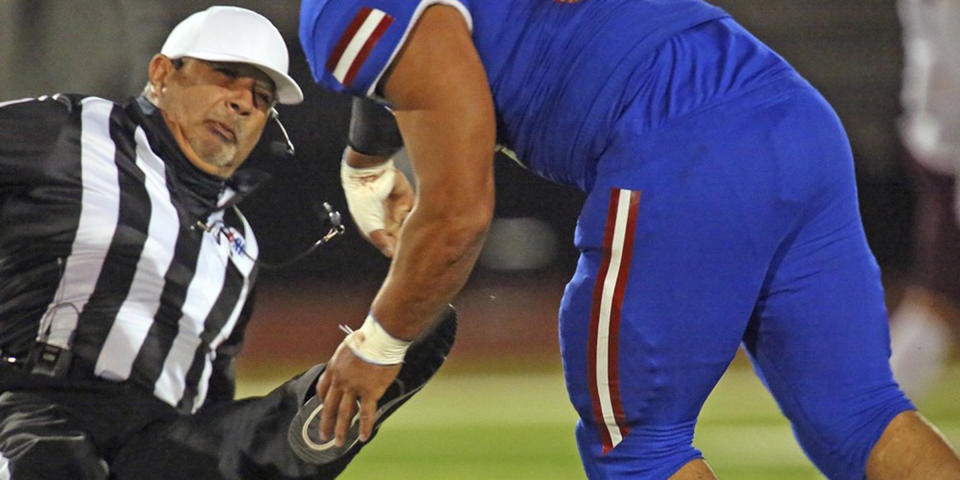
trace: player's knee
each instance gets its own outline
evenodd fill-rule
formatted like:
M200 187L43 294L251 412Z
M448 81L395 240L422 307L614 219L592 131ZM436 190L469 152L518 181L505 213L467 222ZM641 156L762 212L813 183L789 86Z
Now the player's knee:
M66 434L55 436L20 435L19 438L14 437L5 442L4 454L11 479L20 480L57 478L84 480L107 480L109 471L107 464L99 455L93 442L83 433Z
M842 398L838 396L828 402L821 402L814 408L807 408L803 413L787 411L787 416L791 419L796 437L806 453L822 472L832 480L863 480L865 473L866 463L872 449L891 420L900 413L914 407L894 384L881 390L866 393L856 398Z
M581 457L589 478L611 480L623 479L640 480L663 480L668 478L691 460L702 458L702 454L692 446L695 422L686 422L681 424L654 426L636 426L612 449L605 449L596 428L579 423L577 430L577 439Z

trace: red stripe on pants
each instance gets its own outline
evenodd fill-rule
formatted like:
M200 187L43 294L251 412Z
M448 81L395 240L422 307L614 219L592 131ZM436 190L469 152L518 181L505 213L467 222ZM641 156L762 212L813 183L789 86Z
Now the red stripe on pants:
M603 245L604 256L598 271L593 294L588 352L588 377L592 398L592 409L603 444L604 452L611 450L629 431L622 404L619 385L618 356L619 350L619 326L632 255L640 196L640 192L629 192L629 201L626 206L627 212L620 212L621 196L628 191L614 188L611 192ZM606 385L602 387L597 383L603 366L597 364L601 328L607 331L606 348ZM604 417L601 390L606 387L610 402L608 408L613 414L615 425L608 425ZM606 284L611 268L616 269L617 275L613 285ZM604 305L604 292L612 288L612 294L607 299L611 305ZM614 438L612 431L619 434L619 438ZM605 306L609 316L604 315ZM620 231L621 240L616 239Z

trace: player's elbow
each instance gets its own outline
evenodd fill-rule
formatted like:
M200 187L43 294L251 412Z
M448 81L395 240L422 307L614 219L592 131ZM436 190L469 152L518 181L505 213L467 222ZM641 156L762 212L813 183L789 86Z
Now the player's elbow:
M465 251L481 245L492 220L494 207L493 188L482 185L475 191L468 194L462 190L450 189L444 195L436 196L430 204L431 215L446 241L444 242L451 251Z
M472 244L482 240L486 233L492 220L494 207L492 190L488 195L484 194L473 196L459 196L456 200L446 203L444 209L444 222L455 232L455 236L462 239L464 243Z
M464 236L468 238L471 243L475 243L482 242L490 226L493 216L493 206L492 202L488 205L484 203L478 203L471 208L464 216L464 221L462 227Z
M444 221L444 241L436 252L440 258L446 257L449 263L458 263L465 257L472 256L471 252L479 251L483 243L492 218L492 213L478 209L468 212L463 212L455 216L448 216Z

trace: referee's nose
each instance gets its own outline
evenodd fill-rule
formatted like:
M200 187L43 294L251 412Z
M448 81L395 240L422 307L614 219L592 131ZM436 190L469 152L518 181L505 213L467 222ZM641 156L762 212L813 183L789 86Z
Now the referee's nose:
M242 85L248 82L238 81L232 89L233 93L229 98L228 103L231 110L239 115L244 116L250 115L255 108L255 103L253 89L253 85L254 81L250 78L249 85Z

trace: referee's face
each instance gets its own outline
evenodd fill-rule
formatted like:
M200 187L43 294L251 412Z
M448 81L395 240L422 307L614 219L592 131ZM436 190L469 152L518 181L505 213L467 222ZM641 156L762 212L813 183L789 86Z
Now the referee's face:
M158 54L151 62L150 78L157 105L179 145L191 162L203 171L225 178L230 176L246 159L260 138L276 98L274 83L266 74L251 65L240 63L215 62L186 58L180 64Z

